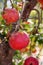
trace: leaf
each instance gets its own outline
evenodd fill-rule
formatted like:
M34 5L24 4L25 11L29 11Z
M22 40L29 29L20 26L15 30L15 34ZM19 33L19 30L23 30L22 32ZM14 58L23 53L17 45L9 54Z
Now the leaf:
M32 11L30 15L30 17L36 17L37 15L36 11Z
M18 62L18 65L23 65L23 61L22 60L19 64Z
M15 0L13 1L19 2L23 1L21 0Z
M38 40L39 44L43 44L43 37L39 37Z
M14 61L13 63L12 61L12 65L15 65Z
M5 22L2 18L1 24L4 25L5 25Z
M0 17L0 21L3 19L1 14Z
M14 3L13 6L14 4L14 8L17 8L17 4Z

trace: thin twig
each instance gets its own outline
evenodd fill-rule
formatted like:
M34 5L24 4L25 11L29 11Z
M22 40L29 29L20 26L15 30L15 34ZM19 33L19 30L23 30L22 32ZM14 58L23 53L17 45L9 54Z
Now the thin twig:
M12 1L13 0L10 0L12 8L14 8Z
M37 3L37 0L26 0L25 3L25 4L22 11L21 16L22 21L26 21L28 18L30 14L30 13L34 7Z
M5 0L4 5L3 12L3 14L6 7L7 1L7 0Z

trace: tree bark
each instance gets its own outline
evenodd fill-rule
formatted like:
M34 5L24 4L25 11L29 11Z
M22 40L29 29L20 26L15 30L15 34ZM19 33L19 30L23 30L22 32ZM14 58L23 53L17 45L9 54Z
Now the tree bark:
M0 65L12 65L12 60L14 51L10 48L8 42L5 42L5 40L1 42L3 43L0 44Z
M22 21L26 21L30 14L32 10L36 5L37 4L37 0L26 0L25 4L23 8L23 10L21 16Z

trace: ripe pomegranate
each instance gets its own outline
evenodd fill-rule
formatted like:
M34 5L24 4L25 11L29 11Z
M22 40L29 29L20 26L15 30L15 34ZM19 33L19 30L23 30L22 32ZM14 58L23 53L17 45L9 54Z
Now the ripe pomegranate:
M38 1L42 6L43 4L43 0L38 0Z
M14 22L17 22L19 18L19 14L17 10L13 8L11 9L5 9L3 14L2 15L3 18L6 22L6 24L10 24Z
M43 0L38 0L38 1L40 4L40 8L43 9Z
M24 63L24 65L39 65L39 63L37 59L33 57L30 57L26 59Z
M22 32L15 32L17 33L12 33L10 38L9 39L9 44L12 49L16 50L20 50L26 47L30 41L30 39L28 35L26 33Z

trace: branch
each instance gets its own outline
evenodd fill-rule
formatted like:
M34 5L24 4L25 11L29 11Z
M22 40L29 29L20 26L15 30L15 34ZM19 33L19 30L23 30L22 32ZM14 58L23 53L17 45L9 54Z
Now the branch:
M0 45L0 65L12 65L12 59L14 51L13 53L13 51L9 46L8 42L5 41L5 38Z
M13 0L10 0L12 8L14 8L12 1Z
M30 33L34 34L38 33L39 35L38 28L39 30L39 26L41 22L40 17L40 12L36 9L32 9L35 10L37 12L38 16L38 25L36 26L34 26L34 29L29 33L32 34Z
M26 21L30 14L32 10L35 6L37 4L37 0L26 0L23 10L21 14L21 19L24 21Z
M6 7L7 1L7 0L5 0L4 5L3 12L3 14Z

